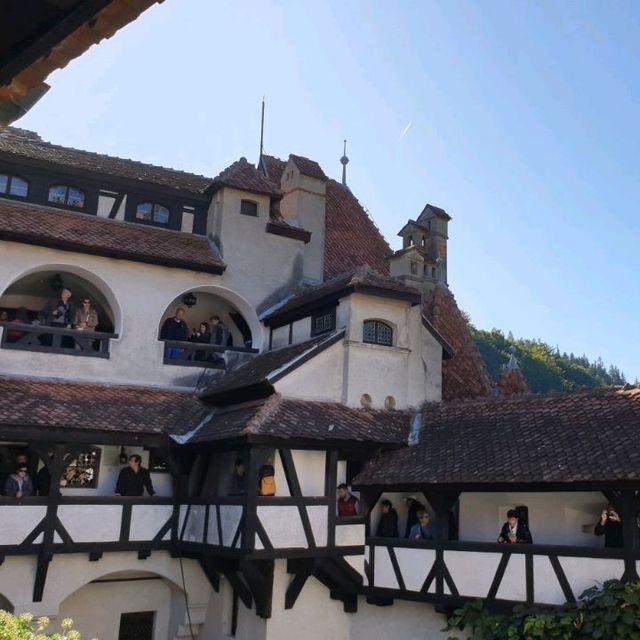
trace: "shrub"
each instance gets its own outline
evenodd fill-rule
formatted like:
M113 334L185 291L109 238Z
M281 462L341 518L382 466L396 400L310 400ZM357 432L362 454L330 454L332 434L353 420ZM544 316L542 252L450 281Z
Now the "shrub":
M79 632L73 629L73 621L69 619L63 620L61 624L62 628L62 633L48 634L44 632L49 625L49 619L45 617L41 617L34 621L32 614L24 614L15 616L3 610L0 610L0 640L81 640Z
M560 608L528 608L518 605L509 614L498 614L490 612L482 601L469 603L454 612L449 618L447 627L443 631L465 631L470 640L640 640L640 582L624 583L617 580L609 580L600 587L594 587L584 592L576 604L567 604ZM455 636L450 636L450 640L455 640Z

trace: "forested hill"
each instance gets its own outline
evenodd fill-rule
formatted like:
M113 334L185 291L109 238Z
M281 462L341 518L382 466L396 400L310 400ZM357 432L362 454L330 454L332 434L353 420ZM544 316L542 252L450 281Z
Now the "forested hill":
M546 393L552 391L563 391L568 392L610 385L623 385L627 383L624 374L615 366L606 367L601 358L592 362L585 356L577 356L573 354L561 353L557 348L538 340L517 339L496 329L489 331L477 329L469 325L485 363L491 379L495 381L499 379L501 367L508 361L512 344L517 348L516 356L532 392L537 393Z

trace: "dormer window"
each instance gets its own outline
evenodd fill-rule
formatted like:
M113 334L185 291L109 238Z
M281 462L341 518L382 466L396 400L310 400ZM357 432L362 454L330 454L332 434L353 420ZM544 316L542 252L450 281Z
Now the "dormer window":
M170 210L164 206L156 203L148 202L138 204L135 216L137 220L141 220L147 222L151 222L165 225L169 223L170 215Z
M334 307L329 309L324 309L312 315L312 320L311 335L314 336L329 332L335 329L336 325L336 311Z
M50 188L48 194L48 202L81 209L85 207L85 192L79 189L65 185L55 185Z
M391 326L381 321L375 320L366 320L363 325L363 342L371 344L376 344L386 346L392 346L393 342L393 330Z
M29 183L18 176L4 174L0 174L0 194L3 194L20 197L25 197L28 195L29 187Z
M258 216L258 207L257 203L249 200L241 200L240 214L244 215L256 217Z

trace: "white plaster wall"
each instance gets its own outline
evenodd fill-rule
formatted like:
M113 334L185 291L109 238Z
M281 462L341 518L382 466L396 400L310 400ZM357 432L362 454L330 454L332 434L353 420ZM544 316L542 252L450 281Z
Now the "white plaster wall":
M93 583L85 586L62 602L60 609L60 620L68 617L74 620L75 627L86 640L93 638L101 640L118 640L120 617L123 612L155 611L153 640L170 640L169 629L172 622L175 630L180 620L170 620L172 592L171 588L161 579L154 580Z
M336 526L335 537L335 542L336 546L353 546L364 545L365 533L365 524L341 524Z
M272 350L274 350L289 345L289 325L284 325L273 330L270 337Z
M257 515L265 530L272 544L276 548L307 548L307 542L297 506L257 506ZM263 548L258 536L256 535L255 543L257 548Z
M310 339L311 335L311 330L312 326L311 321L311 316L295 321L292 328L292 344L296 344L300 343Z
M58 517L73 540L78 543L87 542L113 542L119 540L122 515L122 505L58 505Z
M344 348L341 342L338 342L295 369L289 374L279 380L275 384L275 389L285 397L333 402L341 402L342 398L343 378L343 368Z
M173 509L173 505L133 505L132 512L130 534L130 539L142 541L151 540L156 536L172 515ZM169 529L162 539L167 540L170 538L171 532Z
M529 525L534 543L594 547L603 547L603 537L598 537L593 534L593 529L603 508L606 504L606 500L602 494L595 492L548 492L546 493L463 493L460 498L460 521L459 536L460 540L493 542L497 539L501 526L506 520L506 511L518 505L526 505L529 509Z
M320 497L324 495L326 452L322 451L298 450L292 450L291 453L303 496Z
M46 506L32 506L26 505L4 505L1 507L2 517L2 525L0 528L0 545L13 545L20 544L37 525L42 520L46 513Z
M39 270L76 273L94 283L121 312L116 314L116 330L121 337L111 341L111 354L109 359L85 357L47 353L38 353L0 349L0 370L10 374L33 375L34 370L44 377L67 378L101 382L158 385L171 385L193 387L200 372L199 368L163 365L163 344L157 340L158 327L168 305L177 297L189 291L208 291L230 300L243 315L251 327L256 341L255 348L261 348L263 331L254 310L255 302L262 299L269 287L258 268L251 277L228 276L230 269L222 276L68 252L4 241L0 243L0 292L27 273ZM243 254L254 264L254 253L246 251L246 245Z

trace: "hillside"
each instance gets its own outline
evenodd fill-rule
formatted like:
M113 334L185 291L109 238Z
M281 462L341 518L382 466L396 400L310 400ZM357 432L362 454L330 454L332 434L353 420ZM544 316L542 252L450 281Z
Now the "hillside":
M592 362L585 356L576 356L572 353L561 353L557 348L538 340L516 339L510 333L507 337L502 331L495 329L489 331L477 329L470 324L470 328L483 358L491 380L497 380L500 375L500 369L508 361L512 344L517 348L516 356L532 392L537 393L546 393L552 391L573 391L611 385L623 385L627 383L624 374L615 366L606 367L601 358Z

